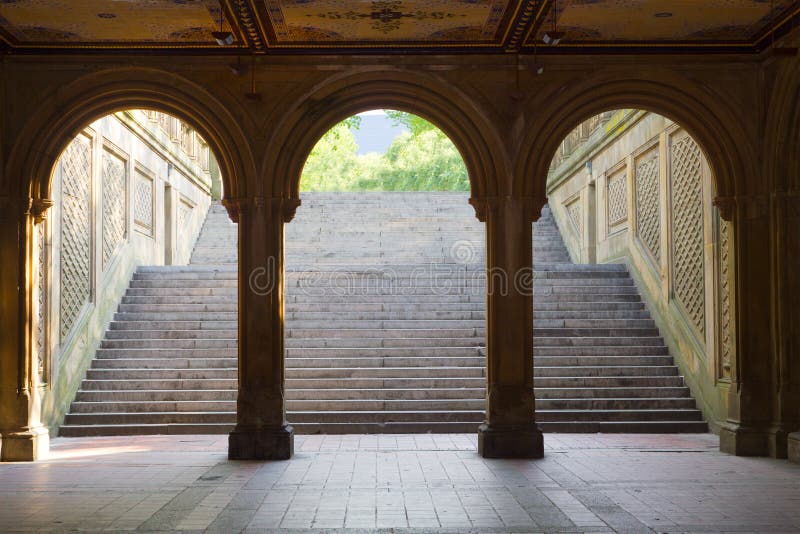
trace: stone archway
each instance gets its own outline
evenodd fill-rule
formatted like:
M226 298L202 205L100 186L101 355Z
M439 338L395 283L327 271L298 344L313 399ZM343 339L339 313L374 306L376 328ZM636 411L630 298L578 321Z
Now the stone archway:
M287 113L284 120L274 131L272 136L274 149L267 154L262 165L262 172L272 171L280 179L274 180L272 195L298 199L299 181L306 158L316 142L330 127L347 117L366 110L384 108L410 112L425 118L441 129L456 145L467 167L473 199L497 195L503 176L510 170L504 143L496 128L497 117L490 117L457 88L441 82L436 76L393 70L389 71L372 71L333 77L303 96Z
M218 159L224 183L225 199L237 198L247 194L247 177L252 175L255 167L247 137L240 129L231 111L199 85L166 72L153 69L130 68L104 71L84 76L59 89L58 93L42 99L43 103L27 121L16 142L7 166L6 177L26 177L14 184L20 193L27 191L33 199L47 199L52 167L73 134L98 118L119 110L135 108L152 109L169 114L192 126L205 138Z
M669 73L662 76L650 76L648 81L626 72L614 73L604 72L581 82L558 94L544 106L540 106L535 97L528 104L529 108L547 110L535 116L521 145L514 175L513 190L515 194L538 196L543 195L550 158L560 143L574 127L590 117L611 109L634 108L657 113L673 120L687 130L703 149L713 171L716 192L715 197L722 199L731 197L744 190L747 175L753 173L756 150L743 133L746 129L732 103L726 103L722 97L709 94L698 85Z
M257 299L245 293L240 306L242 364L253 367L243 373L261 377L245 395L246 416L231 435L230 458L289 458L293 452L293 429L285 421L284 383L283 274L284 243L283 224L290 221L299 202L299 180L308 152L327 129L346 116L368 109L391 108L415 113L435 123L454 142L467 166L472 188L472 201L479 219L486 222L487 242L487 270L506 273L506 280L516 280L531 269L531 243L524 229L538 211L530 200L503 196L503 183L510 171L507 148L495 126L501 123L500 117L488 117L466 95L431 76L396 70L367 72L336 77L306 94L292 107L275 130L261 170L275 177L272 190L240 208L242 240L252 250L241 249L242 268L266 279L270 292ZM486 457L542 457L543 439L534 419L532 353L532 312L530 293L515 283L509 292L499 277L493 277L487 292L487 417L479 432L479 451ZM259 361L252 356L267 351L269 359ZM266 332L263 328L264 317L271 326ZM265 257L273 264L263 265Z
M98 72L82 77L42 98L42 104L28 117L16 140L4 173L7 196L2 199L4 218L15 221L17 232L6 232L0 242L4 263L0 280L4 293L18 295L18 299L5 298L0 314L6 333L0 342L0 363L2 370L0 424L3 460L32 460L47 454L48 432L41 424L38 376L34 342L38 245L37 230L51 205L50 186L54 166L64 148L75 134L94 120L119 110L133 108L154 109L178 117L199 131L207 140L218 159L225 186L226 199L247 193L247 176L254 176L254 166L247 140L226 108L206 91L193 83L163 71L151 69L125 68Z
M761 175L760 148L753 144L755 124L740 113L736 102L729 100L725 94L713 94L705 87L671 73L656 73L645 80L637 73L623 71L604 72L585 79L551 97L546 106L536 105L536 96L527 104L530 109L545 109L547 113L536 115L521 148L515 169L513 191L517 194L543 198L551 158L560 142L575 125L595 114L614 108L637 108L661 114L681 125L700 145L712 169L715 205L731 234L730 284L735 294L735 360L732 364L730 388L724 401L727 419L720 430L720 446L723 451L746 455L773 454L781 439L771 427L772 394L768 393L771 374L776 365L756 356L768 349L764 342L771 338L770 299L770 278L762 259L770 255L770 239L765 233L769 217L767 197L759 180L751 179Z

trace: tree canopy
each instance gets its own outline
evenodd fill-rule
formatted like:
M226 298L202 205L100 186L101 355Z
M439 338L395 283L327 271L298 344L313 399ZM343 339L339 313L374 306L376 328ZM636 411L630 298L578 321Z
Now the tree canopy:
M357 142L353 131L360 126L360 117L351 117L331 128L317 143L306 161L300 185L301 191L469 191L469 182L466 167L456 147L445 134L429 121L410 113L386 110L386 114L395 124L404 126L407 130L395 139L384 154L372 153L359 155Z

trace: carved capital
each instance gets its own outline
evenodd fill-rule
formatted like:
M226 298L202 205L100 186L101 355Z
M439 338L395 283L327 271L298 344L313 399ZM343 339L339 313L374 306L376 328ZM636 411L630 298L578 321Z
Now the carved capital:
M485 222L491 212L499 213L504 210L511 209L514 205L519 206L526 210L526 216L531 223L539 219L542 209L547 203L547 197L519 196L505 196L501 197L494 196L490 197L473 197L468 200L475 210L476 216L481 222Z
M734 214L738 212L740 217L747 220L753 220L767 217L769 214L769 209L770 199L766 196L741 196L719 197L715 197L713 203L718 209L722 219L729 222L733 220Z
M301 205L301 200L298 198L288 198L283 200L282 209L283 219L284 223L288 223L292 221L295 216L297 208Z
M37 200L30 197L0 197L0 220L19 220L31 215L36 216L35 207ZM49 201L51 206L53 201Z
M728 222L732 221L736 205L736 201L735 197L715 197L713 200L713 205L717 208L722 219Z
M783 217L789 219L800 219L800 191L785 191L773 193L773 203L777 209L778 213Z
M471 197L469 200L469 204L472 205L475 211L476 217L479 221L484 222L486 221L487 202L487 198L481 198Z
M257 196L252 198L232 199L226 199L221 202L226 208L232 221L236 223L240 223L240 215L246 211L249 207L253 209L261 209L268 207L273 213L279 212L284 223L290 222L294 217L297 209L301 204L301 199L295 198L271 197Z
M47 211L54 205L54 201L50 199L33 199L31 207L30 212L34 218L35 223L38 224L44 221L46 218Z
M769 216L769 211L770 205L769 198L765 196L741 196L737 198L737 203L741 214L744 219L752 220L765 218Z
M240 215L246 208L247 199L222 199L221 203L228 213L229 217L231 221L238 224L240 220Z
M301 202L299 198L267 197L253 197L254 207L261 208L268 205L273 214L280 214L281 219L284 223L288 223L292 221L296 213L296 209L300 206Z

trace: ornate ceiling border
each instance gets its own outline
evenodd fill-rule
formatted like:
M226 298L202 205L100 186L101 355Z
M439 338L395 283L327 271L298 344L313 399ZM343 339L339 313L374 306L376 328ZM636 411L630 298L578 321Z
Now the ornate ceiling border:
M222 0L223 9L237 39L238 46L220 47L215 43L137 42L104 43L90 42L60 43L26 43L20 41L5 29L0 26L0 49L5 53L33 54L58 52L67 54L85 52L138 51L202 53L237 55L244 53L269 54L354 54L411 53L531 53L535 47L539 54L551 55L574 54L691 53L733 53L738 54L759 53L769 47L772 41L785 35L795 27L800 28L800 0L795 1L777 18L776 23L763 28L749 40L733 41L598 41L562 42L557 46L549 46L542 43L533 44L530 38L538 33L552 6L552 0L522 0L504 14L495 39L490 42L372 41L350 42L316 42L278 43L270 24L265 2L257 0Z

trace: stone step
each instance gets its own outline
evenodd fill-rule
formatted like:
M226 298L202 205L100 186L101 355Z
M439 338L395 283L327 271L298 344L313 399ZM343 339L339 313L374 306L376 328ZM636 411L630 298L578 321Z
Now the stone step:
M86 379L81 382L81 389L85 391L96 390L165 390L172 391L185 389L187 390L208 389L217 390L221 389L236 390L238 384L237 379L187 379L121 380L94 380Z
M128 425L120 424L98 425L79 425L63 424L59 430L59 435L63 437L121 436L128 435L185 435L208 434L229 434L235 426L233 423L215 424L205 424L193 423L191 424L144 424Z
M609 345L597 346L564 346L536 346L534 353L534 359L544 356L572 356L576 357L593 356L622 356L641 355L645 356L664 355L669 355L668 349L664 344L642 345L631 343L630 345L620 346Z
M400 378L338 378L334 379L326 378L286 378L287 389L300 388L304 389L317 388L327 388L344 389L348 388L363 389L396 388L440 388L461 387L476 388L485 387L485 379L468 377L455 378L398 377ZM551 388L584 387L590 388L625 387L683 387L683 378L679 376L612 376L604 377L565 376L561 377L534 377L534 387Z
M238 334L235 323L229 323L221 321L213 321L196 323L191 321L178 321L182 323L186 322L190 325L179 325L182 329L168 327L177 323L176 322L152 323L145 323L129 321L122 323L113 323L114 328L106 331L106 339L229 339L235 339ZM165 330L146 330L136 329L136 325L144 325L167 329ZM190 328L182 328L188 326Z
M420 367L424 368L445 367L485 367L485 358L481 356L466 357L462 356L450 357L433 356L429 357L420 356L403 358L383 357L367 357L329 358L286 358L286 368L350 368L364 366L364 367L409 368Z
M122 339L118 340L105 338L101 343L101 349L212 349L222 349L231 348L236 349L238 340L234 339Z
M238 353L238 349L234 343L234 346L229 348L206 348L174 349L158 347L159 348L102 348L97 350L96 355L96 360L105 359L140 359L153 358L157 359L186 358L237 358Z
M285 267L286 375L287 418L298 433L474 432L485 416L485 226L477 221L465 194L305 194L294 222L286 227ZM228 433L236 420L238 308L237 228L221 205L212 204L192 256L193 265L138 267L61 430L64 436L209 433ZM534 307L534 381L539 424L545 430L580 432L705 431L705 423L624 265L573 265L548 209L532 227ZM469 242L473 261L459 264L453 256L454 245Z
M545 422L537 424L543 432L551 433L641 433L656 434L679 433L708 433L708 424L704 421L595 421L591 422L579 421L561 421L559 422Z
M408 338L403 337L395 338L382 338L378 337L366 338L326 338L322 337L310 338L297 338L291 337L285 339L286 348L305 348L309 347L318 348L410 348L427 351L430 347L483 347L485 342L482 336L470 336L472 337L450 338L442 337Z

